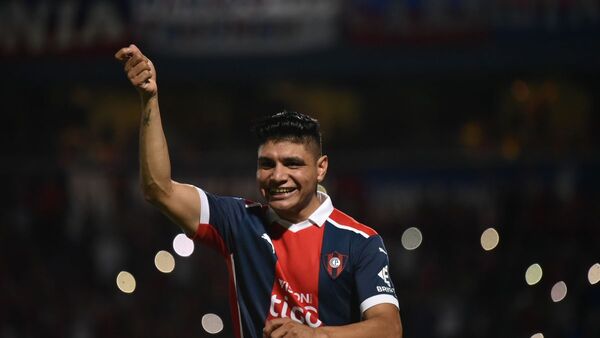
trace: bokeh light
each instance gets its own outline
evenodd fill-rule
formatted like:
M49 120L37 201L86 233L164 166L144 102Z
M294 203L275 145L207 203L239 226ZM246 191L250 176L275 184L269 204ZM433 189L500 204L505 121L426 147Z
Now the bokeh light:
M482 233L481 238L481 245L484 250L489 251L495 249L499 242L499 235L497 231L493 228L488 228Z
M136 281L133 275L130 273L126 271L122 271L117 275L116 282L117 286L119 290L125 293L132 293L135 291L136 285Z
M201 320L202 327L203 327L205 331L211 334L215 334L220 332L223 328L223 322L221 318L217 315L212 313L208 313L203 316Z
M593 285L598 283L600 280L600 263L595 263L597 264L592 265L588 272L588 279L591 285L592 284Z
M561 281L559 282L558 282L552 287L551 292L551 299L555 302L559 302L563 300L566 296L567 292L567 287L565 282Z
M406 250L413 250L417 248L421 245L423 237L421 232L418 228L414 227L412 227L405 230L402 235L401 242L403 246Z
M173 243L173 248L176 253L180 256L183 257L187 257L191 255L194 251L194 242L184 234L179 234L174 238Z
M543 271L540 265L536 263L528 267L525 274L525 279L528 285L534 285L538 283L541 279L543 275Z
M169 273L173 271L175 267L175 262L174 258L169 252L162 250L156 254L154 262L157 269L161 272L165 273Z
M544 338L544 335L541 333L537 333L533 335L532 334L531 338Z

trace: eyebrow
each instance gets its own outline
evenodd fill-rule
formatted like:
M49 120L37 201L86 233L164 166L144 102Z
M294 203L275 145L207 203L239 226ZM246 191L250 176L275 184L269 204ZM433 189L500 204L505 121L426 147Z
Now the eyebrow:
M282 160L282 162L292 162L305 163L305 161L302 157L294 156L287 156L289 157L284 157ZM273 158L264 156L260 156L259 158L258 156L257 162L266 162L270 161L272 162L276 161Z
M291 156L283 158L283 161L293 161L300 162L304 163L305 162L303 158L301 157L294 156Z

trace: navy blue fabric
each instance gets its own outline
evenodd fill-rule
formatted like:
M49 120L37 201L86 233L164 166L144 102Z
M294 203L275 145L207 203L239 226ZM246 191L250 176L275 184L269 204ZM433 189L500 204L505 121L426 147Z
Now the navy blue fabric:
M244 338L253 337L262 337L262 331L270 304L271 293L274 280L274 272L276 260L271 248L261 236L267 232L263 221L264 217L264 209L259 205L246 208L247 203L243 199L228 197L219 197L207 193L210 211L209 223L214 227L222 237L228 250L228 254L233 255L238 301L243 334Z
M334 279L327 271L326 260L322 258L319 283L319 315L321 320L328 325L343 325L361 321L360 303L369 297L381 294L388 294L394 296L393 287L385 290L393 292L384 292L378 291L377 287L388 286L379 275L380 271L389 265L388 256L379 250L380 247L385 251L381 237L377 235L373 235L367 238L355 232L337 228L327 221L324 236L321 256L325 257L328 253L335 252L348 256L348 261L340 276Z
M233 258L241 323L244 338L262 337L262 331L271 303L271 295L275 277L275 267L277 259L272 246L261 236L266 233L271 235L265 225L267 209L259 204L250 204L243 199L228 197L220 197L206 193L210 210L209 222L223 239L227 250L224 254ZM361 321L360 303L371 296L382 294L395 296L392 285L388 286L381 272L386 269L389 263L381 237L375 234L367 238L359 233L334 226L331 222L327 221L324 225L320 267L315 273L319 273L318 314L324 325L342 325ZM335 255L343 264L343 268L330 269L332 273L328 272L328 264Z

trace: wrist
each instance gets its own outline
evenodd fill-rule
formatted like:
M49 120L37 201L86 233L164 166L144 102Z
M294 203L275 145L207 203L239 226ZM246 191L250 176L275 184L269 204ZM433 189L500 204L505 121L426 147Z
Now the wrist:
M320 328L315 328L314 334L315 332L315 338L330 338L329 334L325 331L327 330L322 327L318 327Z
M147 102L153 99L157 98L158 94L157 91L152 93L149 93L144 91L140 91L140 97L142 101L143 102Z
M140 97L142 106L144 107L148 105L153 101L157 101L158 99L158 93L154 93L140 92Z

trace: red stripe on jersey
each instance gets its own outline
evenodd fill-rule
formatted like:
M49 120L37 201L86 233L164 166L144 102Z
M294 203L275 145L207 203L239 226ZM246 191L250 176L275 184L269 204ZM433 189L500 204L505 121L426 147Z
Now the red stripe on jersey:
M200 223L197 228L195 235L192 239L201 241L204 244L214 249L222 255L227 258L228 251L223 239L213 225Z
M342 212L335 208L330 217L333 221L341 225L350 227L357 230L365 233L369 236L377 235L377 232L373 229L365 225L360 223L350 216Z
M312 327L316 327L322 324L318 317L318 296L319 276L321 257L321 250L324 227L313 226L294 232L288 230L277 224L272 224L271 229L271 238L278 259L275 268L275 278L271 298L271 303L267 320L287 317L298 322L306 324Z
M242 338L241 324L237 294L235 269L232 254L226 260L229 277L229 302L233 325L233 330L236 338Z
M238 300L237 295L235 268L232 255L229 254L223 239L213 225L200 223L192 240L197 240L216 250L218 252L225 257L229 279L229 304L233 323L233 327L236 338L241 338L242 336L240 322L240 317Z

